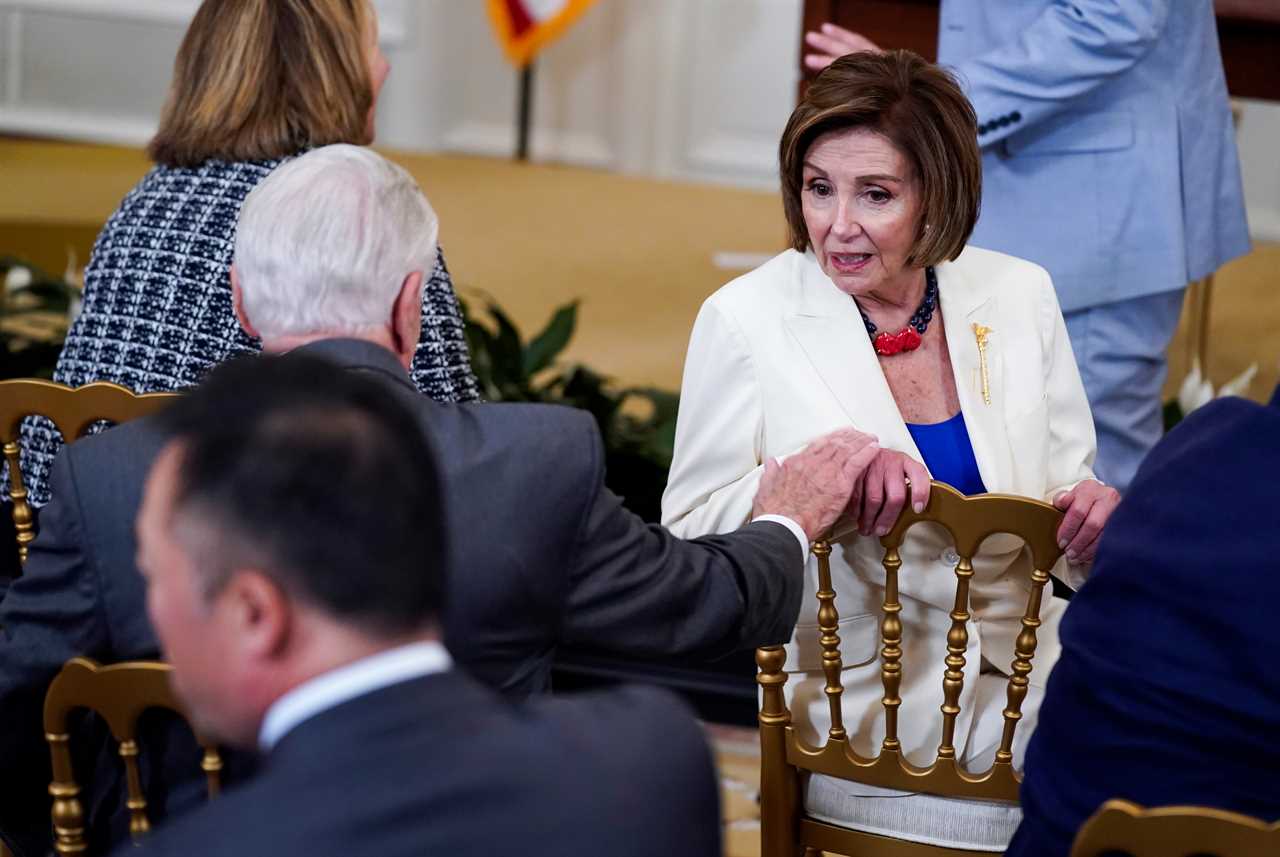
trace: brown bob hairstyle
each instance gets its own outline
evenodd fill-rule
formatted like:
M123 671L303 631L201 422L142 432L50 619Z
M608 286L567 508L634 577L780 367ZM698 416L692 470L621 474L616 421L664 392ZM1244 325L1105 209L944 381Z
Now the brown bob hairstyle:
M367 45L373 25L369 0L204 0L186 33L175 62L174 76L158 130L147 151L155 162L169 166L193 166L210 159L234 161L279 159L307 147L336 143L369 144L368 118L373 102Z
M982 175L975 112L953 75L910 51L896 50L881 53L861 52L838 58L813 81L785 127L779 150L783 202L793 249L804 252L810 244L802 209L803 164L809 148L818 137L830 132L863 127L889 139L909 161L920 193L921 211L907 265L920 268L956 258L962 251L976 223L980 207Z

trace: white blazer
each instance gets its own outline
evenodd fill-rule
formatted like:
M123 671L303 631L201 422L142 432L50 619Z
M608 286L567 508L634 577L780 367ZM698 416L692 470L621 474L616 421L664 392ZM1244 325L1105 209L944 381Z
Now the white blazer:
M765 460L795 452L820 435L848 425L876 435L881 445L923 460L896 406L853 299L837 289L811 254L791 250L723 287L706 300L695 322L685 367L673 465L663 500L663 523L682 537L733 531L747 520ZM1091 475L1096 443L1091 415L1049 275L1037 264L969 246L956 261L936 267L941 313L960 403L986 490L1047 500ZM904 653L899 735L912 761L929 762L941 738L942 671L955 589L955 554L940 527L921 524L911 530L901 552L900 593ZM884 570L879 540L860 537L856 530L836 537L830 562L840 620L845 722L860 752L874 754L883 738L879 652ZM1029 588L1029 556L1017 538L993 535L974 560L964 688L956 731L957 756L964 759L981 660L1008 674ZM810 742L823 740L829 724L817 632L816 565L811 556L798 626L787 648L788 697L797 726ZM1046 597L1030 681L1041 688L1059 652L1057 627L1066 602ZM984 402L974 323L990 328L987 352L990 405ZM1040 694L1031 693L1024 708L1033 708ZM1065 561L1054 572L1066 575Z

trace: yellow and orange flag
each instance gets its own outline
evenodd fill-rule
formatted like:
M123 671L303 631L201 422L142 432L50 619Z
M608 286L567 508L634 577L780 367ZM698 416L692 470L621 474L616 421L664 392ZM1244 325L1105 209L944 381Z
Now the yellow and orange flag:
M489 15L500 43L508 59L518 67L525 67L542 48L558 37L593 4L596 0L488 0Z

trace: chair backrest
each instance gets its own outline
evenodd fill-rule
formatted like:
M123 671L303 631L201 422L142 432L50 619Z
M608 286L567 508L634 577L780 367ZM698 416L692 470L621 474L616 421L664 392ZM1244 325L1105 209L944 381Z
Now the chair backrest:
M1050 570L1062 554L1056 535L1063 513L1045 503L1021 497L993 494L966 497L945 484L933 481L928 505L919 513L906 506L891 531L881 538L885 576L881 626L881 677L884 690L885 733L879 754L865 759L852 747L843 724L839 622L829 564L830 546L826 541L815 542L812 550L818 561L818 624L831 721L828 738L821 747L810 747L796 735L784 700L785 652L781 645L757 649L758 681L763 690L759 719L762 745L762 818L767 849L782 853L780 842L788 839L794 849L794 834L768 830L780 819L799 819L798 771L808 771L876 786L952 797L1017 802L1020 777L1013 768L1013 744L1035 652L1042 600ZM960 695L963 689L972 560L985 538L1000 532L1023 538L1032 558L1031 586L1010 670L1002 738L991 768L973 775L958 764L954 742ZM908 530L921 522L937 523L951 534L959 558L955 568L957 581L943 670L942 738L934 761L923 769L907 761L898 737L903 638L898 591L899 552Z
M137 394L126 388L109 382L97 382L77 388L38 379L0 380L0 439L9 474L8 494L11 501L20 561L25 564L29 544L35 537L33 517L20 467L19 431L22 420L29 416L42 416L55 423L67 444L80 437L96 422L103 420L119 423L151 414L163 408L176 393Z
M53 798L52 817L55 835L55 849L59 855L83 854L86 848L85 818L72 765L68 720L72 711L87 708L102 717L117 743L125 769L130 831L135 840L150 828L137 760L139 753L137 725L141 713L152 708L166 709L186 718L183 708L172 692L170 684L171 667L166 663L138 661L102 666L87 658L76 657L68 661L50 685L45 698L43 724L51 754L53 779L48 790ZM204 751L201 766L205 773L210 799L219 792L222 761L214 744L197 734L197 739Z
M1109 852L1118 852L1138 857L1271 857L1280 853L1280 821L1269 824L1257 818L1215 808L1188 806L1144 808L1125 800L1114 799L1105 803L1079 830L1071 851L1071 857L1098 857Z

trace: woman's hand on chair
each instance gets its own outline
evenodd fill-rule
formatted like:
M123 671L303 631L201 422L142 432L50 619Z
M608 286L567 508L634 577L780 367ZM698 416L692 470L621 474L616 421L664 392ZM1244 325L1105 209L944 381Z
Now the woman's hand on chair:
M861 508L856 510L860 533L865 536L884 536L892 528L909 497L915 511L922 511L929 500L930 476L924 465L904 453L881 448L863 475L861 490Z
M865 470L879 449L874 436L846 427L816 439L803 449L780 462L772 457L764 460L764 471L753 505L752 518L767 514L780 514L798 523L810 541L824 537L829 529L852 505Z
M1053 505L1065 513L1058 532L1059 547L1064 549L1069 562L1080 564L1092 561L1096 553L1098 541L1109 518L1121 499L1116 490L1093 479L1083 481L1070 490L1062 492L1055 497Z

